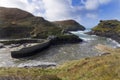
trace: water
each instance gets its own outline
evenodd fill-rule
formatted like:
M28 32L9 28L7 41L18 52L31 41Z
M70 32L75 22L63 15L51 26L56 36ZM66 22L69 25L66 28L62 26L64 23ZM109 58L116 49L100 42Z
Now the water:
M47 50L39 53L39 54L28 58L20 59L14 59L10 57L10 52L9 48L1 48L0 51L0 67L18 67L29 66L46 65L55 65L63 63L67 61L80 59L83 58L89 57L96 56L100 54L94 47L98 44L102 44L110 46L114 48L116 47L120 47L120 44L119 44L115 41L111 39L108 38L100 37L94 35L90 36L92 35L88 35L84 33L88 31L78 31L76 32L70 32L72 33L76 35L77 35L84 40L84 42L76 44L68 44L52 46Z
M94 35L90 35L84 34L90 30L85 30L87 31L83 31L71 32L72 33L78 36L84 40L84 41L88 43L92 43L92 46L95 46L97 44L102 44L107 45L114 48L119 47L120 47L120 44L114 40L113 40L109 38L101 37Z

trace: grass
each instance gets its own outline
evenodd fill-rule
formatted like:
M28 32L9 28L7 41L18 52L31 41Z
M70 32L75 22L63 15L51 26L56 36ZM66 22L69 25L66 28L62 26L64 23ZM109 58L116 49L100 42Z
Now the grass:
M16 78L21 78L19 79L14 79L17 80L48 80L119 80L120 78L120 49L112 49L108 47L104 47L98 48L96 49L100 49L102 51L103 51L111 53L111 54L89 58L85 58L80 60L76 60L69 62L67 62L62 65L61 65L54 69L48 68L49 69L33 68L0 68L0 78ZM13 79L9 79L11 80Z
M54 36L61 35L62 33L62 29L58 27L52 23L45 20L41 17L31 17L27 18L14 21L16 20L14 20L2 21L1 19L0 28L1 26L0 33L4 39L4 37L7 38L5 37L10 38L26 38L30 37L39 38L46 38L51 35L56 35Z
M62 28L62 29L67 30L73 31L74 30L78 30L76 29L81 30L85 30L84 26L83 26L77 22L73 20L64 20L62 21L58 21L52 22L55 24Z
M105 21L100 21L100 22L97 26L92 29L94 31L101 31L102 33L110 31L117 33L120 33L120 21L116 20L103 20Z

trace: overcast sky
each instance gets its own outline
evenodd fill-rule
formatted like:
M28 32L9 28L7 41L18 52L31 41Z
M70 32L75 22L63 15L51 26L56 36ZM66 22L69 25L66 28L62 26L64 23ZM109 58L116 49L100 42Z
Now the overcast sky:
M53 21L60 20L73 19L75 20L86 27L93 27L98 24L99 20L101 20L116 19L120 20L120 0L0 0L0 6L4 7L8 7L19 8L27 11L32 13L37 16L41 16L48 20Z

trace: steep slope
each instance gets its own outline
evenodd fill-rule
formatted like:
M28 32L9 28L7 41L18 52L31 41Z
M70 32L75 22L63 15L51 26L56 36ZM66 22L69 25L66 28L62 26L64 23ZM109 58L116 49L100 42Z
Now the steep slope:
M49 23L51 22L45 20L44 18L40 17L36 17L29 13L25 11L15 8L8 8L0 7L0 38L25 38L32 37L41 38L45 38L49 36L50 35L54 35L61 34L61 29L57 27L53 23Z
M71 43L76 42L81 42L82 40L77 36L69 34L69 36L67 33L67 35L63 33L63 28L59 27L57 27L59 26L53 23L48 21L41 17L37 17L33 15L32 14L22 10L15 8L8 8L0 7L0 39L8 39L15 38L13 39L20 38L40 38L44 39L48 38L57 37L53 40L57 42L58 42L58 38L59 39L59 43L62 42L60 43L64 42L68 43L73 42ZM74 21L67 21L69 22L65 22L65 24L68 24L70 26L74 24L79 26L79 24ZM68 29L73 29L72 27ZM70 24L68 23L70 22Z
M17 20L26 18L31 17L33 17L33 15L25 11L15 8L8 8L0 7L0 19L1 17L4 21L4 19L7 20Z
M79 23L74 20L66 20L62 21L58 21L52 22L57 25L65 31L65 32L72 31L85 30L84 26L80 25Z
M93 28L91 32L88 34L92 34L105 37L111 38L119 42L120 44L120 21L116 20L101 20L99 24Z

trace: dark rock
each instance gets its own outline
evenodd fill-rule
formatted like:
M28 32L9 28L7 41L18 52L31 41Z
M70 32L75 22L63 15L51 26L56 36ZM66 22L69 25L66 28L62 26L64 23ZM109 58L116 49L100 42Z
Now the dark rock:
M55 38L51 40L51 44L53 45L56 44L60 44L73 43L78 43L84 41L77 36L72 34L67 34L69 35L64 35L58 36Z

